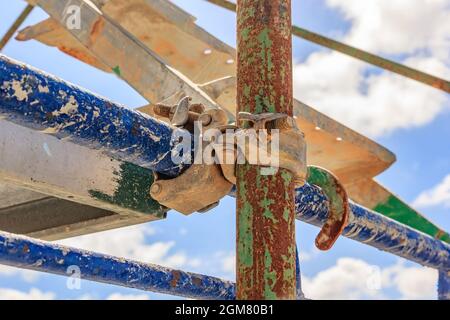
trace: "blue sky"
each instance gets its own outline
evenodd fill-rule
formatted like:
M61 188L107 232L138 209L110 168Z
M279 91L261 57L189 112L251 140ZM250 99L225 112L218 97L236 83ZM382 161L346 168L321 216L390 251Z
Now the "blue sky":
M294 39L295 81L296 96L354 128L362 131L395 153L398 160L390 169L378 177L378 181L396 193L406 201L420 205L420 211L446 230L450 230L450 179L445 180L450 171L450 99L443 94L340 56L299 39ZM448 33L438 32L434 25L450 22L450 0L437 0L425 10L423 0L375 0L365 7L355 0L293 0L294 23L307 29L337 38L444 77L450 78L449 28L441 27ZM66 241L65 243L145 261L176 266L184 269L233 279L233 260L235 237L235 200L228 198L222 201L220 206L207 214L196 214L188 217L172 212L166 220L144 225ZM436 272L402 260L398 258L344 238L340 239L331 251L324 253L314 250L314 238L318 232L317 228L297 222L297 240L302 258L302 271L307 295L316 298L435 298ZM146 104L145 100L124 82L110 74L103 73L37 42L19 42L12 40L3 53L133 108ZM160 299L166 296L84 281L80 290L67 290L66 278L0 268L0 298L46 298L65 299L143 298ZM217 37L235 47L235 15L200 0L177 0L172 1L198 18L197 23ZM23 1L1 1L0 6L0 34L6 30L24 6ZM23 25L30 25L44 19L46 14L36 9ZM329 62L337 68L324 71L319 68ZM374 287L367 284L371 277L380 283ZM326 89L316 94L318 85ZM380 95L381 89L388 94Z

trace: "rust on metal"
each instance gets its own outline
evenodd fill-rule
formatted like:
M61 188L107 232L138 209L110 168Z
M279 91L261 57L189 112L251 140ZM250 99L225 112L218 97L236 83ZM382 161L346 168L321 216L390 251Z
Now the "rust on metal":
M263 175L260 167L245 164L237 166L237 298L243 300L268 299L296 299L296 262L294 196L294 176L288 171L282 168L274 175ZM253 114L268 113L284 113L292 117L293 107L291 20L291 0L238 0L237 29L238 33L237 112L248 112Z
M151 197L166 207L176 210L181 213L188 215L206 208L216 203L231 192L233 185L223 176L220 165L194 164L184 172L176 178L165 180L156 175L156 180L152 185L150 191Z
M313 185L320 187L328 198L329 214L325 223L315 240L316 247L321 250L329 250L331 248L342 233L348 221L350 212L349 199L346 191L344 187L337 177L327 170L319 167L312 166L308 166L308 182Z
M381 68L430 86L448 93L450 93L450 81L429 74L409 67L381 57L357 48L348 45L332 39L299 27L294 25L292 28L292 33L296 36L308 41L339 52L352 57ZM205 0L207 1L231 11L237 11L236 4L226 0Z
M259 141L260 137L257 136L256 143L260 144L254 147L261 148L268 152L272 158L278 158L278 167L286 169L293 173L296 187L303 186L306 180L307 173L306 154L307 147L304 135L299 129L294 119L283 113L269 113L253 114L246 112L240 112L238 116L240 122L246 122L251 126L250 130L263 130L265 138L271 141L273 139L270 128L278 130L278 150L267 150L265 141ZM250 150L245 150L247 160L251 159ZM246 135L247 129L241 129L241 134ZM259 162L258 165L265 165Z

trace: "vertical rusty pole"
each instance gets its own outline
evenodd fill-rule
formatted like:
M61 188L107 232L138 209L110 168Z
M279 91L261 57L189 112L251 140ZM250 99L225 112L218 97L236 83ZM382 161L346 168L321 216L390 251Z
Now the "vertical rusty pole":
M262 175L260 167L247 164L238 166L237 171L237 299L247 300L264 299L296 299L296 257L294 201L294 186L292 174L285 170L279 170L277 174L269 176ZM238 45L237 98L238 112L249 112L253 114L268 113L285 113L292 117L293 92L292 77L291 0L237 0L237 31Z

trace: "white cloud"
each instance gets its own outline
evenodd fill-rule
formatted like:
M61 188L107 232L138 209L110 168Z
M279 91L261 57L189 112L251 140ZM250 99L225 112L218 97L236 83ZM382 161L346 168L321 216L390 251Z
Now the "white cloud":
M135 294L137 295L130 294L112 293L114 294L110 294L106 299L107 300L149 300L149 296L145 294Z
M450 110L449 100L444 93L416 82L388 72L368 73L369 65L336 52L320 51L310 55L304 63L297 64L294 69L294 86L296 95L299 99L351 127L373 137L389 133L397 129L421 126L429 123L444 110ZM342 41L378 54L400 54L405 57L402 62L415 68L446 78L450 78L449 58L450 46L450 7L446 1L414 0L367 1L351 0L328 0L327 4L331 7L340 10L351 23L351 27Z
M35 288L31 288L28 292L25 292L13 289L4 288L0 288L0 300L51 300L55 299L55 294L51 292L44 292L40 290Z
M436 270L430 268L414 267L406 267L400 263L392 267L383 270L383 277L386 286L394 286L401 295L401 299L423 300L428 299L436 299L437 295L437 287L438 275Z
M228 273L232 275L235 275L236 265L236 258L235 253L229 253L221 258L222 266L222 271Z
M178 268L187 265L196 264L196 260L191 261L184 252L172 252L175 245L175 241L160 241L151 243L147 243L146 237L155 233L155 230L148 225L141 225L131 227L123 228L59 241L61 244L102 253L135 260L142 262L147 262L157 264L164 266Z
M346 299L381 298L382 296L380 291L370 284L372 279L376 275L374 267L368 264L364 261L350 258L340 258L335 266L320 272L314 278L302 277L303 290L307 298L316 299Z
M0 276L7 277L15 277L19 276L25 281L30 283L34 282L40 277L41 273L36 271L26 270L18 268L6 266L4 265L0 265Z
M434 206L441 205L448 207L450 207L450 174L445 177L443 181L433 188L429 190L422 192L416 199L413 203L413 206L422 207Z
M401 299L436 299L437 271L428 268L416 267L407 267L401 262L395 265L383 268L369 264L363 260L351 258L339 258L335 266L320 272L311 278L305 277L302 278L303 289L307 298L328 300L337 299L383 299L388 298L386 290L391 288L397 291Z

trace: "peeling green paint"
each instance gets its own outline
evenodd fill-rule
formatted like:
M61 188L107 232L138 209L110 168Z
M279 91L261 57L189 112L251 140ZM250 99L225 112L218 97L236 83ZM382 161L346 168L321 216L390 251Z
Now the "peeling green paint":
M117 187L113 195L109 195L97 190L89 190L89 193L93 198L116 205L143 213L153 215L160 218L165 217L165 211L161 205L150 197L149 191L154 179L152 171L127 162L123 162L120 166L120 172L113 172L117 177Z
M238 216L239 221L238 222L239 229L238 250L239 260L242 267L251 267L253 264L253 235L251 231L252 229L252 220L253 210L251 205L247 199L247 191L245 183L243 179L241 179L240 188L240 195L244 202L243 206Z
M387 198L385 202L380 203L372 209L390 218L407 225L415 229L423 232L433 237L441 240L445 242L450 243L450 235L441 229L436 226L428 220L397 197L392 195Z
M237 166L237 215L238 249L237 299L294 299L296 290L295 265L295 216L293 204L294 187L292 175L283 169L270 176L262 175L261 168L246 164ZM282 34L283 24L290 24L290 0L238 0L238 67L237 82L238 112L249 112L253 114L282 112L292 116L292 77L290 65L292 63L291 40L288 34ZM247 259L251 250L252 256L252 266L246 266ZM282 14L276 8L287 8L287 12ZM289 253L294 247L294 254ZM246 123L240 123L244 128ZM280 72L286 72L280 76Z
M264 267L264 290L265 298L270 300L274 300L277 298L277 294L274 291L274 287L276 283L276 274L277 273L272 270L272 259L270 251L266 248L265 249L264 258L265 262Z
M119 66L114 66L116 67L112 68L112 70L117 76L121 77L121 70Z

